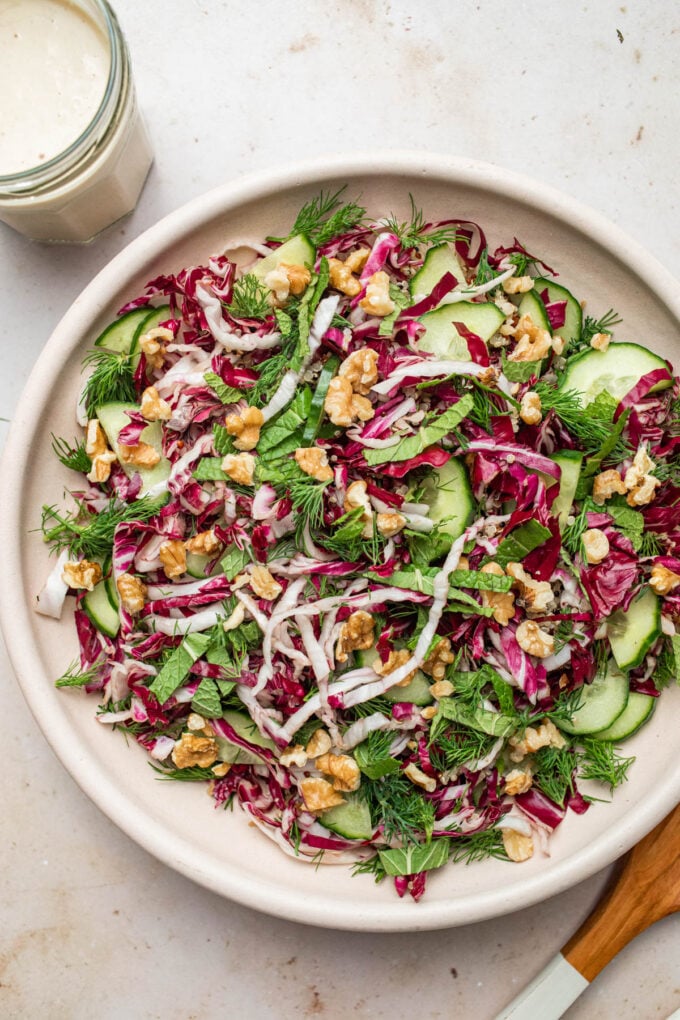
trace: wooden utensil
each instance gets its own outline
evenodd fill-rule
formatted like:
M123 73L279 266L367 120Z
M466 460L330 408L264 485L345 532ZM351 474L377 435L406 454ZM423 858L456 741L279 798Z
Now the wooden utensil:
M623 859L623 864L603 898L578 930L528 987L497 1016L496 1020L557 1020L619 951L644 930L661 918L680 910L680 804L673 812L635 846Z

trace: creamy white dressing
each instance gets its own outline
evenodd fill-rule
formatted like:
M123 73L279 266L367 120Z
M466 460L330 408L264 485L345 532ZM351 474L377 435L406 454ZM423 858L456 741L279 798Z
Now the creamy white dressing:
M82 134L94 117L104 96L110 69L110 47L105 33L88 14L66 0L0 0L0 175L11 175L39 166L63 152Z

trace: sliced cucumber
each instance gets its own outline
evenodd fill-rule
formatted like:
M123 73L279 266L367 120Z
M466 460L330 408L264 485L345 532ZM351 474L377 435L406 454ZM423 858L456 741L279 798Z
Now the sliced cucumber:
M466 469L461 460L452 457L446 464L426 476L422 483L423 495L421 500L429 506L429 517L438 526L437 539L433 544L439 552L449 547L456 538L463 534L473 514L474 504L472 493Z
M318 820L327 829L347 839L369 840L373 834L373 828L369 808L365 802L357 798L351 798L319 815Z
M112 575L105 578L104 583L108 599L113 609L115 609L118 613L120 599L116 585Z
M627 677L617 669L614 663L610 662L606 672L601 676L597 676L590 685L585 685L582 689L582 700L581 707L577 709L569 721L560 721L557 725L564 731L571 734L582 735L597 733L611 726L625 710L629 695L629 686Z
M563 530L572 507L580 475L583 458L583 454L577 451L565 450L550 456L552 460L559 465L561 472L559 484L559 492L552 505L551 511L553 515L558 517L560 530Z
M408 685L400 687L395 686L384 693L385 698L394 703L409 703L419 706L424 706L432 703L433 698L430 692L430 683L422 671L418 670ZM353 653L357 666L371 666L379 657L376 645L367 650L358 650ZM404 647L397 644L397 647Z
M326 361L318 378L316 387L313 395L309 413L303 432L302 445L307 446L315 441L324 416L324 403L332 379L337 373L340 361L338 355L331 355Z
M448 244L444 243L431 248L426 255L422 267L414 274L409 283L409 289L411 297L429 295L446 273L451 273L456 279L458 284L464 284L466 280L464 268L455 250Z
M132 354L138 351L140 337L163 322L172 317L172 312L169 305L165 305L160 307L151 309L146 309L146 316L138 325L133 336L129 350Z
M457 331L454 322L460 322L470 331L478 336L484 341L488 341L497 331L505 318L500 309L493 303L477 303L461 301L456 303L445 304L423 315L420 320L427 330L418 341L419 349L430 352L441 358L457 360L470 360L466 341Z
M304 265L310 268L314 263L316 251L314 246L304 234L298 234L286 241L273 252L256 263L251 271L258 279L263 280L265 276L282 262L293 265Z
M120 618L117 610L112 604L110 600L106 581L102 580L95 585L92 591L87 592L83 599L82 606L87 615L97 630L111 638L116 636L120 627Z
M231 727L239 737L254 747L260 747L276 753L277 748L273 741L262 735L250 717L244 713L230 709L224 711L222 717ZM215 738L218 745L218 757L220 761L235 764L241 764L258 765L267 759L263 756L258 755L256 751L252 751L234 743L222 735L216 734Z
M554 330L557 335L561 336L567 345L575 344L580 340L582 329L582 311L580 303L566 288L546 278L536 278L534 285L534 291L539 295L547 290L549 303L561 301L566 301L564 325Z
M636 692L631 692L625 709L612 725L605 729L594 734L595 739L616 742L621 741L631 736L640 729L651 716L655 708L657 699L651 696Z
M660 600L650 588L646 588L630 605L627 611L618 610L607 621L608 635L613 656L621 670L630 670L640 665L650 648L661 634L661 617Z
M528 316L537 327L552 332L548 316L542 301L535 291L531 290L522 295L518 308L518 312L520 316Z
M118 457L126 474L131 477L137 472L142 480L142 495L159 483L166 481L170 473L171 464L162 454L162 426L160 421L153 422L144 428L139 439L155 448L162 457L154 467L146 468L124 463L120 458L118 436L122 428L128 425L130 421L127 411L139 411L139 406L116 402L99 405L95 413L99 420L111 447Z
M149 314L149 307L145 307L131 310L117 318L104 329L94 342L95 346L102 347L108 350L119 352L129 352L138 327Z
M637 383L645 374L661 368L668 369L665 361L642 346L632 343L611 343L606 351L587 350L568 361L566 369L560 381L560 389L576 391L585 407L600 393L606 391L617 400L621 400ZM671 385L671 380L665 380L652 387L652 393L664 389Z

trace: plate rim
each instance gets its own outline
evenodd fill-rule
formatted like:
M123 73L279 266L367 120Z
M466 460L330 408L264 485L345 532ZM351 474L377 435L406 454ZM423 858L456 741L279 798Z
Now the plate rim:
M21 566L22 529L20 499L13 499L0 516L0 538L6 551L6 584L0 586L0 624L20 689L42 733L59 760L90 800L122 831L160 861L199 884L238 903L287 920L344 930L387 932L430 930L484 920L526 907L564 891L613 862L664 817L680 798L680 771L666 775L632 818L630 813L588 845L551 869L509 884L502 895L477 891L457 900L423 900L411 914L395 897L394 910L384 903L366 903L358 914L355 904L332 904L333 917L322 894L292 899L286 888L260 888L258 882L226 871L214 859L128 801L98 762L70 740L63 726L54 728L54 715L45 713L40 696L45 680L38 651L20 637L29 631L33 611L27 599L18 605L12 593L24 588ZM7 492L22 492L27 465L22 453L25 430L33 426L25 411L45 398L45 380L60 369L81 343L84 329L106 306L114 294L159 251L167 249L218 216L242 204L294 186L306 187L342 177L412 175L490 191L531 205L540 212L567 222L618 260L644 282L680 324L680 288L674 277L652 254L602 214L552 186L494 164L463 157L408 150L381 150L319 157L245 175L205 192L166 215L125 246L85 287L60 320L37 359L20 398L0 462Z

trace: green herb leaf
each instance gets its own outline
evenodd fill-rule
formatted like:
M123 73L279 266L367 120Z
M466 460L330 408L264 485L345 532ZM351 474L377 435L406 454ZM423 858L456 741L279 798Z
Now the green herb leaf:
M239 549L236 545L232 545L225 554L221 560L221 567L228 581L232 581L252 561L247 549Z
M416 456L429 446L437 443L454 429L470 412L474 403L472 395L468 394L425 426L421 426L416 434L403 439L393 446L382 449L366 449L363 454L367 463L372 466L380 464L406 460Z
M162 501L157 497L146 496L127 504L115 498L96 514L92 513L79 501L75 512L61 511L53 506L42 506L42 528L44 540L58 551L67 548L76 558L102 559L110 554L115 530L119 524L130 521L146 521L158 513L167 497Z
M75 440L73 444L69 444L65 439L59 438L52 434L52 450L64 466L82 474L87 474L91 468L91 460L85 451L85 446L83 442L79 443Z
M75 659L67 668L63 674L55 681L55 687L59 688L76 687L82 687L95 681L98 675L100 667L104 664L103 660L95 662L93 665L86 669L82 669Z
M517 728L517 722L513 719L480 707L472 707L454 696L439 699L436 718L438 717L456 722L471 729L496 737L506 737L514 733Z
M222 462L222 457L202 457L196 464L192 473L194 478L198 481L222 481L228 478L221 466Z
M207 677L203 677L191 703L192 710L206 718L217 718L221 717L222 713L220 694L216 682L211 678Z
M224 383L218 374L209 371L204 374L206 385L214 391L220 400L222 404L227 405L235 403L241 400L244 395L241 391Z
M542 360L532 361L510 361L503 352L502 357L502 372L506 379L511 382L526 383L533 377L539 377L541 372Z
M271 240L287 240L298 234L305 234L317 247L339 234L348 232L358 226L365 215L365 209L354 202L342 203L341 198L346 187L344 186L334 193L321 191L317 196L302 206L288 235L283 238L271 238Z
M399 760L391 756L390 749L395 735L390 731L374 731L368 734L367 739L357 746L354 751L354 757L362 773L372 780L377 780L388 774L401 770Z
M171 653L150 686L150 691L157 699L160 705L164 704L184 682L193 663L199 660L205 653L213 639L212 632L205 633L191 633L186 635L179 646Z
M622 757L611 742L592 738L581 738L583 751L580 762L580 775L582 779L592 779L609 786L611 792L626 780L628 770L635 760L634 757Z
M378 852L381 863L387 875L394 876L400 876L411 875L441 867L448 862L450 842L449 838L439 838L429 843L423 844L412 844L405 848L397 848Z
M135 404L137 395L134 380L134 372L131 355L125 352L112 352L98 348L86 354L83 363L84 368L91 368L92 372L85 384L83 391L83 398L89 419L96 416L96 408L105 403L116 402Z
M234 317L247 319L264 320L272 313L272 308L269 302L269 290L265 287L260 279L252 273L248 273L234 282L231 302L226 307L227 311Z
M520 562L531 552L546 542L551 536L550 530L533 519L517 527L500 542L492 559L503 567L512 562Z

